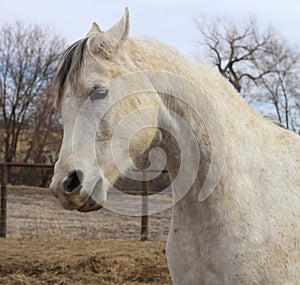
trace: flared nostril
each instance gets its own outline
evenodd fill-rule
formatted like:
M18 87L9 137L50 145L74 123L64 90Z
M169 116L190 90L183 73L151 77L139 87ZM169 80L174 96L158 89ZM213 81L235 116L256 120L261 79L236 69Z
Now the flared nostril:
M81 185L83 178L83 172L80 170L75 170L71 172L70 172L67 177L63 182L62 184L65 194L71 194Z

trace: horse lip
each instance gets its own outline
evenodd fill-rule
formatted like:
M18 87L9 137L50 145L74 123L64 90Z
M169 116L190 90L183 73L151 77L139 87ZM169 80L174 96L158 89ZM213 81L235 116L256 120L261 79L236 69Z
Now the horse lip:
M82 212L87 212L94 211L98 210L102 208L102 205L99 204L90 196L86 202L85 201L84 205L77 209L77 211Z
M82 206L77 209L80 212L84 212L95 211L101 209L103 206L104 201L105 203L105 199L102 198L104 197L99 198L99 196L97 199L97 190L99 190L98 186L99 187L102 187L103 180L101 177L94 186L92 193L90 194L88 198Z

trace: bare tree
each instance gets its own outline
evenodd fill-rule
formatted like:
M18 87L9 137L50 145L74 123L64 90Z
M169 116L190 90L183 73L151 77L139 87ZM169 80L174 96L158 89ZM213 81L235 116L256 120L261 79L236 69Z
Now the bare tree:
M55 66L60 52L63 48L64 44L64 40L50 31L50 29L45 27L26 25L20 21L13 24L3 26L0 31L0 121L4 132L1 138L2 150L4 153L4 159L8 162L15 160L21 136L26 138L32 149L35 147L38 138L37 133L44 128L49 127L49 116L51 116L51 109L50 107L52 99L48 92L50 84L54 75ZM26 128L31 130L26 133ZM38 141L43 141L40 136ZM29 158L25 156L25 161ZM43 114L43 118L39 115Z
M31 113L28 119L27 125L23 131L25 135L20 137L19 141L23 147L19 154L23 162L27 163L29 161L37 163L53 163L56 161L58 154L58 150L62 139L61 124L58 114L53 108L53 100L50 88L46 92L45 96L42 96L39 101L35 103L36 111Z
M278 119L278 121L288 128L300 134L300 110L299 106L300 98L300 88L299 84L300 78L300 52L293 49L280 40L276 41L273 41L273 48L271 52L263 58L261 60L261 65L272 71L261 78L258 82L261 91L260 96L256 99L264 102L271 103L274 107L275 113Z
M268 27L264 30L260 29L255 19L250 19L246 22L242 23L235 23L225 18L211 18L201 17L194 20L200 33L200 44L205 50L209 60L215 65L220 73L229 80L238 92L250 102L261 102L265 104L272 104L273 108L272 112L283 125L297 132L300 132L299 111L299 88L297 82L299 82L300 72L299 66L300 62L300 52L295 48L290 47L287 41L281 37L272 27Z

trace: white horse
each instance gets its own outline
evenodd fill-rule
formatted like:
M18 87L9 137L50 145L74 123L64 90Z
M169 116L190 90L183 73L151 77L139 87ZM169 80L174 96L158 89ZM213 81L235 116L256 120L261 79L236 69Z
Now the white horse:
M149 154L150 165L163 168L165 163L172 182L173 200L172 222L167 243L167 258L169 268L174 284L300 284L300 136L277 126L249 107L224 79L211 70L192 62L170 47L150 39L129 37L129 18L127 8L124 17L114 26L104 33L95 22L86 37L70 46L62 57L55 81L57 93L56 104L62 115L64 130L63 142L50 188L63 207L70 210L76 209L83 212L100 209L107 202L107 192L121 175L127 171L136 179L140 179L139 172L130 171L138 158Z

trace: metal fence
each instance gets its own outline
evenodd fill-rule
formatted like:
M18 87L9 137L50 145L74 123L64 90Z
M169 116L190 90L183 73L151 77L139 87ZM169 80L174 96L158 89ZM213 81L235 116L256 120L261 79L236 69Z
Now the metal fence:
M0 237L5 238L7 233L7 194L8 176L9 168L16 167L39 168L44 168L53 169L54 165L50 164L36 164L14 163L0 163L1 173L1 194L0 192L1 197L0 210L1 208L0 223ZM140 238L143 242L148 239L148 201L147 197L150 193L150 181L144 180L142 186L142 212L143 214L141 218L141 223Z

